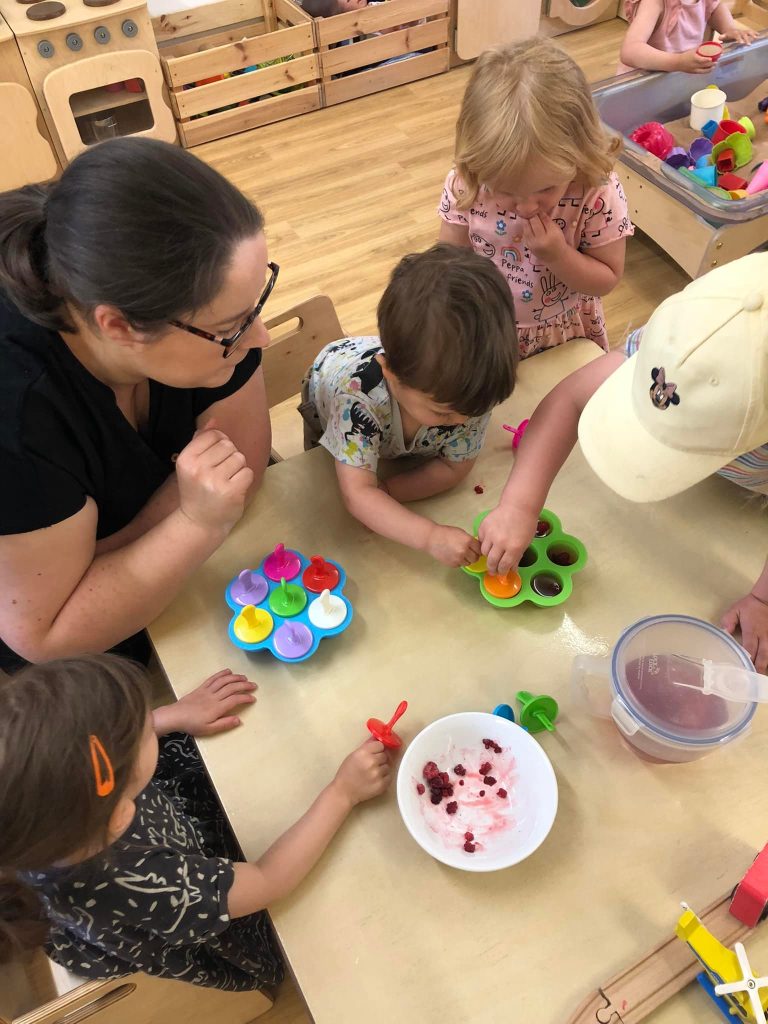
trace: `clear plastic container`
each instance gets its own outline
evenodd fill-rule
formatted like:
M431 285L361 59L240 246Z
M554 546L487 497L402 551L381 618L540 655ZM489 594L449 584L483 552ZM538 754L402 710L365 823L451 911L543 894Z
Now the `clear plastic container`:
M622 632L609 658L579 656L574 660L573 685L575 697L595 715L612 719L627 742L644 757L658 761L683 762L694 760L748 732L757 704L739 703L701 690L701 662L706 661L755 671L747 653L727 634L706 622L684 615L660 615L641 620ZM686 678L686 665L690 667L690 677Z
M678 72L638 73L633 72L599 83L593 91L595 102L604 122L623 136L626 148L620 159L630 168L682 202L687 207L714 225L743 223L768 213L768 190L738 201L726 199L689 180L628 138L629 134L640 125L650 122L668 123L690 115L691 96L702 87L701 77ZM764 33L749 47L727 48L704 81L716 85L726 94L729 107L738 108L740 102L765 83L768 60L768 33ZM742 111L758 122L763 118L756 108ZM761 158L757 154L750 167Z

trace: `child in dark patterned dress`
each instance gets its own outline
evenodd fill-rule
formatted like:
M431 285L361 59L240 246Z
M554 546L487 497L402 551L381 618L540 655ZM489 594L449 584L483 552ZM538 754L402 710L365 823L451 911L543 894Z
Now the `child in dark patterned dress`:
M145 679L138 666L108 654L30 666L0 686L0 962L44 941L48 955L69 970L92 981L140 972L226 990L268 989L281 981L284 969L264 908L291 892L311 870L355 804L383 793L390 781L390 761L382 744L369 740L352 752L307 812L254 863L244 863L217 806L189 735L210 735L239 726L236 708L254 701L255 684L225 669L176 703L150 712Z

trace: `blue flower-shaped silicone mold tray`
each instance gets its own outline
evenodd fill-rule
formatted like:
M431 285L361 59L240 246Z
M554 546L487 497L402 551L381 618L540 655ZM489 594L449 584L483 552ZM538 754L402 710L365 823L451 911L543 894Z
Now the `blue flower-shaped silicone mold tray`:
M305 570L310 566L310 560L297 551L286 548L286 554L295 555L301 563L300 571L289 582L304 590L307 598L306 607L297 615L286 617L277 614L270 608L269 599L272 592L280 588L280 582L271 580L264 572L264 566L268 556L260 563L259 568L251 571L256 578L260 577L267 586L262 599L251 606L269 613L274 624L270 634L258 643L246 643L235 634L235 621L246 606L234 600L232 596L233 588L239 579L239 573L228 584L225 594L226 602L234 613L229 625L228 632L230 639L235 646L247 651L267 650L276 658L287 663L298 663L306 660L315 653L322 639L340 634L349 627L353 614L352 605L342 592L347 576L339 564L329 559L324 560L339 571L339 582L329 591L333 596L343 600L348 614L340 624L332 628L318 628L309 620L309 606L321 595L305 588L302 582ZM312 644L301 657L287 657L276 649L274 640L277 630L285 624L300 624L312 633Z

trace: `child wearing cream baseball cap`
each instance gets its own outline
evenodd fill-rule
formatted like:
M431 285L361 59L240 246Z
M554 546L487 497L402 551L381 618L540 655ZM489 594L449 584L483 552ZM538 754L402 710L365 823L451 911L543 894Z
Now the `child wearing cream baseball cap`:
M646 502L667 499L716 472L752 491L768 495L768 252L752 254L711 272L660 304L644 329L631 335L623 349L610 352L567 377L540 403L529 424L499 506L486 518L480 540L491 571L505 572L516 564L531 540L550 486L578 437L586 459L603 482L629 501ZM744 645L760 671L768 668L768 563L751 591L727 611L721 623L730 633L740 626Z

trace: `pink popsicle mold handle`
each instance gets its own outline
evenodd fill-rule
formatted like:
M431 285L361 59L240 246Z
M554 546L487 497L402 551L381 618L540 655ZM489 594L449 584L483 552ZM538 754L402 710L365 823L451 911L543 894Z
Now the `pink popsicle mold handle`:
M529 423L529 419L525 419L516 427L509 424L503 424L503 428L513 435L512 442L513 451L517 449L527 428Z
M748 195L753 195L761 191L768 189L768 160L764 160L748 184L746 191Z

